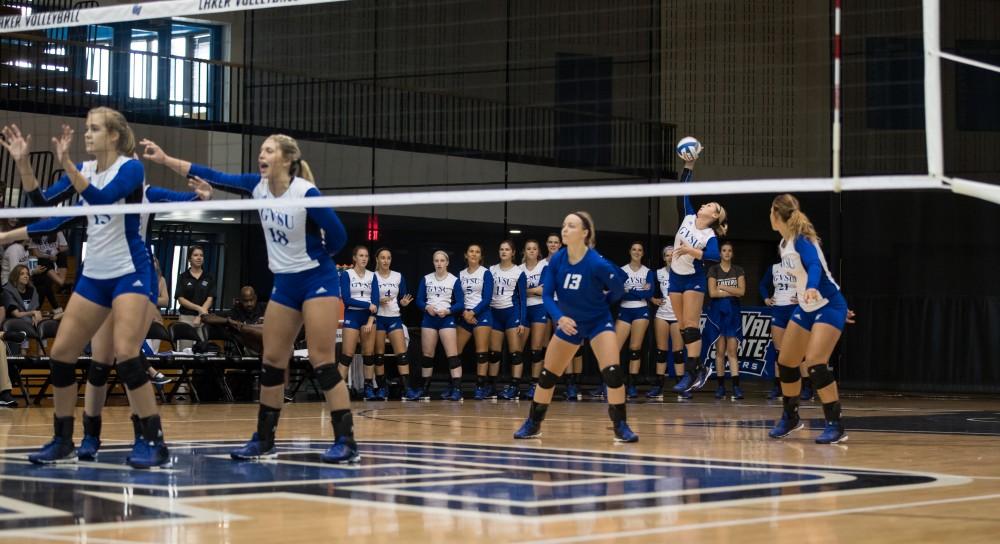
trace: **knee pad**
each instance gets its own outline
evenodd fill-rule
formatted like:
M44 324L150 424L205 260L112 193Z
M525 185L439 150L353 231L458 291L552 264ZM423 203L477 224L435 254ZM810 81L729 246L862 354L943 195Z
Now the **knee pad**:
M543 355L543 350L530 350L530 356L532 364L536 363L540 363L544 360Z
M559 376L543 368L539 376L537 384L538 387L544 389L550 389L554 387L557 383Z
M481 352L476 354L476 360L477 364L488 364L490 361L490 357L489 353L485 352Z
M801 374L798 367L790 367L782 365L777 366L779 380L783 383L790 383L788 384L797 383L801 378Z
M511 366L518 366L523 364L523 354L519 351L514 351L516 352L511 352L510 356L511 362Z
M62 362L54 360L50 360L50 379L53 386L58 387L67 387L76 384L75 364Z
M266 364L262 364L262 371L260 377L260 386L272 387L282 385L285 383L285 370L283 369Z
M384 361L385 357L384 354L377 354L373 356L374 360L374 365L377 367L384 366Z
M336 385L340 383L343 379L336 364L329 363L314 368L313 371L321 388L324 392L332 390Z
M447 358L449 369L453 370L457 368L462 368L462 363L460 357L456 356L451 356Z
M421 367L427 369L432 369L434 366L434 357L423 356L421 362Z
M667 351L663 350L657 349L655 353L656 360L655 358L656 363L661 364L667 364Z
M113 366L92 361L88 369L87 378L87 384L99 387L106 385L112 368Z
M490 351L489 354L489 363L492 364L498 364L500 361L500 353L495 351Z
M808 373L813 383L813 387L818 390L828 386L835 382L835 377L832 372L826 364L818 364L808 367Z
M349 356L341 353L338 357L338 364L345 367L350 367L353 360L353 356Z
M687 328L681 329L681 334L684 344L690 344L701 340L702 337L699 329L694 327Z
M363 361L363 365L366 367L371 367L375 365L375 361L373 356L371 355L363 355L362 357Z
M582 344L581 344L574 355L574 358L583 357L584 353L584 348Z
M122 381L124 382L129 390L134 390L139 388L149 382L149 377L144 368L141 356L121 362L117 364L117 372Z
M408 354L404 352L400 354L396 357L397 366L409 366L409 361Z
M641 358L641 350L630 350L629 353L629 361L638 360Z
M624 375L621 366L617 365L611 365L601 370L601 375L606 386L610 389L620 387L624 385Z

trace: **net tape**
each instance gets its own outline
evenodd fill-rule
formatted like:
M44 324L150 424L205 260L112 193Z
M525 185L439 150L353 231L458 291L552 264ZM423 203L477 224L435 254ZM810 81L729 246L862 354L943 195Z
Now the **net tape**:
M768 193L832 192L836 186L833 178L801 178L797 179L771 179L685 183L679 182L533 188L407 192L252 200L242 199L134 204L120 204L0 209L0 218L21 218L38 217L41 208L46 216L72 217L99 214L109 215L159 213L179 211L244 211L248 210L325 207L338 209L420 205L504 202L529 202L563 200L600 200L607 199L672 197L688 195L726 195ZM948 188L942 181L928 176L865 176L840 178L843 191L887 190L942 190ZM968 190L983 193L991 189L1000 192L1000 187L979 183L990 189L974 188Z

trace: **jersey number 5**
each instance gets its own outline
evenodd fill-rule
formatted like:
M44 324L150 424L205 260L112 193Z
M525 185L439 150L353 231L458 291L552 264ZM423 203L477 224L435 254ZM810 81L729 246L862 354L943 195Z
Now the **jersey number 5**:
M566 274L564 282L564 289L573 290L578 290L580 286L582 278L581 274Z

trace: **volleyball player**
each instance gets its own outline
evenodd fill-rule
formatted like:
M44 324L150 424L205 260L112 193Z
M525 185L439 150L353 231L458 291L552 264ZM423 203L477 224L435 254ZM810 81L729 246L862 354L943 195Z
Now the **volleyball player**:
M628 374L626 389L627 397L631 399L638 397L637 384L638 376L641 366L641 350L649 322L649 301L652 297L656 281L654 272L643 264L644 248L642 242L632 242L629 251L630 262L621 267L625 281L625 293L621 301L619 313L616 323L616 335L620 349L628 340L629 348L627 360Z
M613 321L608 306L624 296L624 288L620 271L593 249L597 231L588 212L578 211L565 216L562 231L562 240L566 246L550 259L545 271L543 298L548 311L556 323L556 331L550 342L545 361L527 419L514 435L515 439L526 439L540 436L542 422L552 398L556 381L570 362L583 338L589 338L607 388L608 404L616 441L635 442L639 438L627 425L624 383L624 374L618 362L618 350ZM558 302L554 297L558 293Z
M482 247L474 242L468 246L464 256L467 266L459 275L463 290L464 308L457 321L457 349L460 354L470 339L473 339L476 356L476 384L474 395L475 400L482 400L496 396L495 377L489 375L489 342L492 329L492 320L490 306L493 289L492 273L482 263Z
M673 347L672 354L675 374L679 380L684 373L684 353L679 324L667 294L669 290L669 278L670 262L674 247L669 245L664 247L662 254L664 266L656 271L656 291L652 300L657 309L654 319L654 331L656 343L656 373L660 378L660 383L656 385L646 394L649 399L663 399L663 392L667 387L668 347ZM681 399L691 399L691 391L683 391L679 394Z
M526 301L525 322L529 328L530 342L529 360L531 361L531 374L532 382L527 395L528 399L533 397L544 359L544 348L548 340L546 336L549 320L541 297L543 288L541 281L543 271L548 261L540 258L540 249L537 240L530 239L525 242L523 253L523 259L520 267L525 276L526 290Z
M827 365L830 357L841 335L849 313L846 301L828 269L815 228L809 219L801 210L798 200L790 194L782 194L773 199L770 214L771 227L783 236L779 245L783 268L796 278L796 292L798 305L794 310L783 337L778 365L783 395L783 413L781 419L769 433L771 438L782 438L803 427L798 413L801 381L800 363L804 360L804 364L822 403L826 424L824 430L815 440L818 444L835 444L848 439L841 417L841 406L837 384L834 375Z
M50 350L50 379L54 389L54 438L39 451L28 456L29 461L38 464L73 462L78 459L73 440L74 412L77 395L75 365L86 344L92 340L111 315L110 349L105 364L92 364L90 372L109 370L112 358L117 361L118 374L127 387L133 412L138 414L142 438L134 444L126 462L137 469L168 464L169 459L157 406L141 352L141 345L148 329L148 321L135 316L148 316L151 276L149 255L140 233L140 219L137 214L122 215L87 215L87 233L91 249ZM99 107L88 111L84 140L86 152L95 158L76 165L69 157L74 130L64 124L61 135L53 139L56 159L66 173L39 198L50 200L72 189L81 195L81 204L92 205L140 202L143 194L144 170L141 163L133 158L135 138L124 117L114 109ZM16 127L4 127L5 147L14 159L26 189L38 191L38 183L31 169L28 150L30 138L22 138ZM28 239L32 235L60 230L75 218L53 217L1 234L2 243Z
M739 375L738 346L742 339L742 319L739 298L745 294L746 286L745 272L742 267L732 264L733 244L727 241L720 245L720 262L710 267L707 273L708 279L708 291L711 298L708 313L708 321L716 327L719 332L716 343L716 373L718 384L715 396L718 400L726 396L725 380L725 363L728 358L733 386L733 400L739 400L744 398Z
M375 377L379 382L376 396L377 400L388 400L388 386L384 377L384 357L386 338L391 343L404 394L410 388L409 371L409 361L403 323L401 317L401 308L409 305L414 298L409 294L405 280L399 272L391 270L392 254L388 248L383 247L376 250L376 270L373 285L377 285L379 306L376 315L376 336L374 346Z
M511 383L498 393L498 398L506 400L515 400L520 398L520 383L523 373L523 362L522 351L525 331L526 307L526 280L524 272L514 262L515 250L511 240L504 240L499 247L499 263L489 267L493 278L494 290L490 303L493 322L490 344L491 363L499 367L504 339L506 338L511 360Z
M328 208L263 208L259 213L268 255L268 266L274 274L274 287L264 315L262 366L257 430L244 446L231 452L233 459L244 460L276 457L275 435L284 399L285 374L296 338L303 325L313 371L324 393L335 441L321 456L322 461L330 463L356 463L361 458L355 441L348 389L335 360L335 346L341 296L338 275L330 254L339 251L346 242L346 230L335 212ZM320 196L308 163L302 159L300 148L294 139L286 135L274 134L265 139L260 148L257 173L226 174L167 155L158 145L149 140L143 140L145 159L168 167L183 176L193 175L204 179L219 189L266 200Z
M572 362L567 368L564 374L566 386L564 394L567 401L577 401L579 397L577 378L582 373L583 353L583 346L582 344L574 358L573 356ZM546 264L562 247L561 235L554 233L549 233L546 238L547 256L545 260ZM549 316L549 321L546 326L545 341L546 350L553 334L553 324L551 316Z
M417 292L416 305L424 314L421 326L421 342L422 356L421 374L422 378L421 385L409 390L406 400L417 400L428 398L433 371L435 351L439 338L446 355L451 379L449 386L442 395L442 399L457 401L462 400L461 384L462 368L458 353L455 320L454 316L464 308L464 299L460 280L448 271L449 258L446 252L439 250L433 253L434 271L422 277Z
M717 237L725 234L728 230L726 210L717 202L706 203L696 210L692 206L689 196L685 195L683 201L686 214L675 236L669 287L669 297L674 310L681 324L681 333L687 354L684 378L672 388L678 393L702 388L709 377L709 370L700 360L701 344L700 316L707 287L707 280L705 272L705 261L719 261L719 249ZM690 182L693 178L693 171L697 157L687 152L683 171L680 175L681 182Z
M796 286L796 277L785 270L780 260L768 267L759 284L760 293L764 300L765 305L771 308L771 333L775 356L774 386L768 396L768 400L774 400L781 396L781 388L778 374L777 361L780 355L781 344L784 333L793 310L797 307ZM805 387L803 383L803 394Z
M374 374L374 363L375 320L378 309L378 286L373 284L375 274L367 269L369 258L368 248L359 244L352 251L352 267L339 273L340 288L345 306L342 333L341 353L339 357L339 368L343 380L347 378L359 341L361 345L364 380L364 400L375 400L375 391L373 386Z

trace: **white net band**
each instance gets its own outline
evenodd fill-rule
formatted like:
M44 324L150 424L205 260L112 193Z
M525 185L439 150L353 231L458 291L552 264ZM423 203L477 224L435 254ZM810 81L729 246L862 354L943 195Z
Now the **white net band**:
M626 198L676 197L686 195L723 195L767 193L831 192L835 187L833 178L803 178L799 179L770 179L689 183L673 182L669 183L508 189L462 190L351 195L255 200L250 199L138 204L121 204L86 206L64 206L45 208L20 208L0 210L0 218L38 217L42 209L45 216L72 217L99 214L112 215L204 210L242 211L247 210L326 207L338 209L420 205L530 201L619 199ZM841 179L841 189L845 191L888 190L939 190L948 188L942 181L925 176L872 176L868 177L846 177Z

